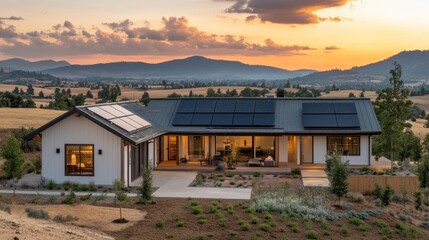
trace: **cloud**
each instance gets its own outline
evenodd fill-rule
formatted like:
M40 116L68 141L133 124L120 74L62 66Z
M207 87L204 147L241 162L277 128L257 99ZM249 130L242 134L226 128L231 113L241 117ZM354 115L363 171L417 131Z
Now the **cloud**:
M260 19L263 22L269 22L283 24L315 24L320 22L321 20L315 11L328 8L339 7L344 5L351 0L214 0L219 1L233 2L232 6L231 6L224 11L228 13L249 14L245 21ZM333 20L342 20L338 17L334 17Z
M336 46L332 46L334 45L325 47L325 50L327 51L338 50L342 49Z
M16 20L14 21L19 20L24 20L22 19L24 18L15 16L12 16L8 17L0 17L0 20Z
M77 29L70 21L55 25L51 29L43 30L36 30L25 33L19 33L13 25L0 24L0 37L7 44L0 44L0 52L6 55L37 58L81 56L99 54L124 56L131 55L162 56L207 55L246 55L250 56L271 55L300 55L315 48L293 44L283 44L277 43L271 39L267 39L262 43L252 42L243 36L210 34L190 25L188 19L183 17L162 18L162 26L156 29L150 27L148 23L143 26L136 26L129 20L107 23L102 23L109 28L105 31L97 27L89 29L81 28Z

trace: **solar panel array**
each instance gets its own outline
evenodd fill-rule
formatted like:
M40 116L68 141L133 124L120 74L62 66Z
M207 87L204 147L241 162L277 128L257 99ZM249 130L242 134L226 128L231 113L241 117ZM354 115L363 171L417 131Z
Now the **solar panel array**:
M220 100L214 99L206 99L202 100L192 99L182 99L179 104L176 114L173 120L173 125L178 126L208 126L231 127L247 127L251 126L258 127L270 127L274 126L275 101L267 99L254 100L244 99L224 99Z
M132 132L136 130L150 126L151 124L145 120L119 105L115 104L116 105L109 105L93 107L89 107L88 110L105 119L110 121L113 124L129 132Z
M356 109L355 103L302 103L302 114L304 128L333 129L360 129L360 125L359 120Z

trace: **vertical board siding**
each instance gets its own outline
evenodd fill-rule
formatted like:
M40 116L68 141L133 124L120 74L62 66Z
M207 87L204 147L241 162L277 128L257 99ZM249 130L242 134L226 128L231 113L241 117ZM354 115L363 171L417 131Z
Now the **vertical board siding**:
M82 116L79 117L72 115L42 132L42 175L45 179L54 181L57 183L61 183L65 181L70 181L78 183L86 183L93 182L98 185L111 185L113 180L120 177L120 153L121 139ZM94 144L94 176L65 176L65 144ZM56 153L56 148L60 148L60 154ZM102 151L102 156L97 153L100 148Z
M374 191L376 183L377 184L384 188L388 185L396 192L399 193L405 190L410 194L412 194L419 189L419 181L417 176L383 176L361 175L357 175L355 176L349 176L348 179L349 186L349 190L353 192L358 192L365 193Z
M360 155L358 156L345 156L346 159L349 160L349 164L352 165L368 165L369 161L368 156L369 158L370 153L369 142L369 136L365 135L361 135L360 138ZM325 157L327 153L327 136L314 136L314 163L317 164L325 164Z

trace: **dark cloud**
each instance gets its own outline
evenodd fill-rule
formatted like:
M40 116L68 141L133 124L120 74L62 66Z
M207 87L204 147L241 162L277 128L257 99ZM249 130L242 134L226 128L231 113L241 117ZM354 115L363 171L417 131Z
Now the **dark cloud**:
M219 54L228 55L293 55L304 54L304 51L314 50L308 46L279 44L268 38L263 44L251 42L242 36L210 34L189 25L188 19L184 17L170 17L162 19L162 27L158 29L150 28L148 23L144 27L136 26L129 20L102 24L111 29L107 31L96 28L86 29L82 28L78 29L69 21L55 25L50 30L28 32L24 34L17 32L14 26L4 24L0 25L0 36L7 44L0 45L0 50L2 54L25 57L43 57L80 56L96 54L117 55L179 56L200 54L201 55Z
M258 20L259 19L257 15L250 15L246 17L245 21L248 22L254 22Z
M342 49L336 46L332 46L334 45L325 47L325 50L327 51L338 50Z
M0 17L0 20L16 20L14 21L19 20L24 20L22 19L24 18L15 16L12 16L8 17Z
M329 8L342 6L351 0L215 0L218 1L222 1L233 2L232 6L231 6L224 11L228 13L251 14L250 19L246 17L246 21L252 20L253 21L258 18L263 22L269 22L283 24L312 24L319 23L321 20L314 12L318 10ZM341 21L341 18L337 19Z

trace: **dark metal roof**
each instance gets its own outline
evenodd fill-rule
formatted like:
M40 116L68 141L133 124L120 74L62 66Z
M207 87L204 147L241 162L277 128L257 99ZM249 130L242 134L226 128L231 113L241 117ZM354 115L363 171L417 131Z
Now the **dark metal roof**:
M106 104L118 104L123 107L151 123L151 126L134 132L128 132L113 124L101 117L88 110L92 105L79 106L65 113L26 136L27 139L32 138L46 129L75 113L80 114L102 127L128 142L132 144L138 144L149 140L167 133L178 134L238 135L282 135L286 134L303 135L349 134L380 134L381 130L372 105L370 99L366 98L273 98L266 99L276 101L275 108L275 122L273 127L251 127L247 128L239 127L188 126L173 126L172 123L181 99L165 98L163 99L151 99L149 105L145 106L135 101L119 102ZM354 103L355 105L360 124L360 129L304 129L302 118L302 104L311 102L324 103ZM197 100L204 99L231 99L229 98L193 98ZM234 98L239 101L252 98Z

